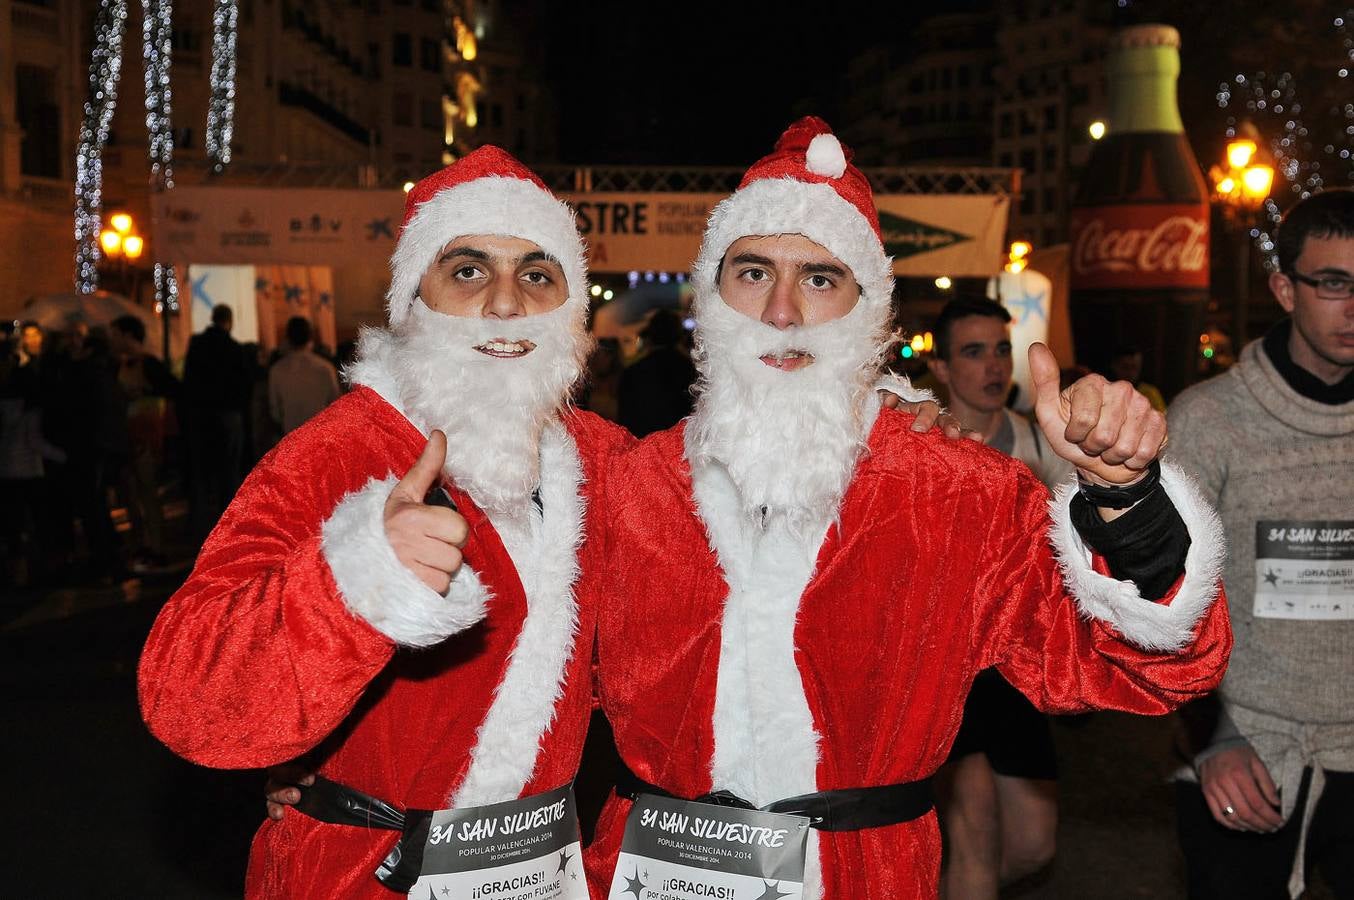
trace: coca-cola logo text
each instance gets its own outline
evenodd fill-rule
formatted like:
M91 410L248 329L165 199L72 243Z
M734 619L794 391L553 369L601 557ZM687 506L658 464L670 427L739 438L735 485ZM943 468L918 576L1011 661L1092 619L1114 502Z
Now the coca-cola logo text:
M1109 228L1100 217L1086 222L1077 236L1073 252L1073 269L1080 274L1099 272L1129 273L1203 272L1208 262L1208 221L1177 214L1164 219L1151 228Z

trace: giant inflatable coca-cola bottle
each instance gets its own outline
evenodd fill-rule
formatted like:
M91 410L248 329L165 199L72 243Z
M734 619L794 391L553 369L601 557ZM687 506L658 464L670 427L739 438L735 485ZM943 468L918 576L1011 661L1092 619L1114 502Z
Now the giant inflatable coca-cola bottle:
M1106 373L1115 345L1135 345L1144 352L1143 379L1159 386L1170 397L1191 381L1208 296L1209 278L1209 212L1207 188L1183 130L1176 99L1176 82L1180 67L1178 31L1166 25L1142 25L1120 30L1111 40L1107 61L1109 112L1107 134L1094 148L1071 211L1071 315L1078 362Z

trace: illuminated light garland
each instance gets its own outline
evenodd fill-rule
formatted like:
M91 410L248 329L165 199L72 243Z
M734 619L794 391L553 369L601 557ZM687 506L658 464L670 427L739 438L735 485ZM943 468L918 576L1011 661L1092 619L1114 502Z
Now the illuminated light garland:
M1231 82L1220 83L1216 97L1219 108L1226 109L1244 102L1246 112L1252 116L1267 112L1279 118L1278 136L1269 138L1277 169L1289 183L1290 189L1300 199L1305 199L1325 188L1342 164L1350 166L1345 180L1354 182L1354 102L1345 102L1339 109L1347 123L1341 132L1318 148L1302 118L1303 104L1298 100L1295 80L1291 73L1283 72L1270 84L1266 73L1262 71L1249 76L1238 72ZM1272 198L1264 202L1265 227L1251 230L1267 271L1279 270L1271 231L1282 219L1282 210ZM1347 79L1354 66L1354 10L1353 6L1332 21L1347 61L1340 63L1333 74L1338 79ZM1227 137L1235 137L1238 117L1229 116ZM1318 151L1331 158L1323 173L1322 160L1312 158Z
M122 61L122 44L127 15L126 0L101 0L94 26L94 39L89 70L89 95L84 104L75 165L75 191L74 235L76 243L75 265L75 283L78 293L91 293L98 289L97 265L101 255L98 237L101 225L102 187L102 151L107 141L115 108Z
M210 75L210 97L207 115L206 152L213 170L219 173L230 163L236 91L238 18L238 5L236 0L215 0L213 15L212 65Z
M172 113L172 94L170 86L172 0L142 0L143 16L143 42L146 124L148 131L152 189L173 188L172 158L173 140L171 119Z
M153 268L153 276L156 299L155 310L157 314L174 313L179 312L179 294L175 270L173 264L164 264L156 262Z
M146 122L149 141L148 148L151 167L151 188L154 193L174 187L173 174L172 94L170 83L171 66L172 0L142 0L143 16L143 46ZM157 261L154 266L155 305L158 311L172 313L178 311L178 290L174 267Z

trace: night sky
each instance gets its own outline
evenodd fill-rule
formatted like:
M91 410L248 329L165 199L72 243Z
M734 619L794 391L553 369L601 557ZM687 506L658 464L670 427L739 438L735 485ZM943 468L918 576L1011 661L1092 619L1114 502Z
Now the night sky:
M601 0L584 4L542 1L535 22L542 74L553 85L560 117L559 161L569 163L679 164L744 166L769 151L780 131L796 116L812 112L834 121L848 60L873 43L887 42L907 56L910 31L920 16L947 11L969 11L996 5L976 1L913 4L831 0L812 4L695 0L683 3L648 3L637 0ZM1338 150L1352 145L1342 106L1354 92L1354 81L1335 78L1346 52L1330 23L1354 4L1346 0L1232 0L1227 4L1148 0L1104 0L1107 15L1117 24L1160 20L1178 27L1183 37L1180 107L1198 158L1208 161L1221 155L1227 116L1239 110L1220 111L1215 98L1219 82L1240 73L1294 71L1315 141L1305 156L1326 159L1326 171L1349 164L1322 152L1328 141ZM1250 113L1263 133L1279 133L1285 117Z
M805 15L800 4L697 1L679 4L643 3L632 0L606 0L585 4L549 4L545 66L561 104L560 153L563 162L743 165L769 151L780 131L798 114L832 114L830 96L837 91L848 60L863 47L867 35L904 34L910 16L896 3L892 12L878 10L887 4L840 0L809 6L815 16Z

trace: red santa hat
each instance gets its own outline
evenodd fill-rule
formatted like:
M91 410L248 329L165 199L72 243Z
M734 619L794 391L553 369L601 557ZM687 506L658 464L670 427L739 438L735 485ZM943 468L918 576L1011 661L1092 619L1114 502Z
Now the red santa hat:
M718 267L731 244L744 237L799 233L821 245L849 267L863 290L862 301L875 306L888 305L892 292L892 262L884 250L878 216L869 182L858 168L850 164L851 154L822 119L811 116L796 121L782 134L772 153L750 167L735 193L720 203L711 215L694 271L697 290L703 293L715 291Z
M417 183L406 195L405 211L397 244L391 260L392 280L386 300L390 325L398 325L407 317L422 277L443 247L457 237L474 234L503 235L532 241L561 264L569 288L569 304L587 304L586 255L571 208L553 195L543 182L521 162L497 146L485 145Z

